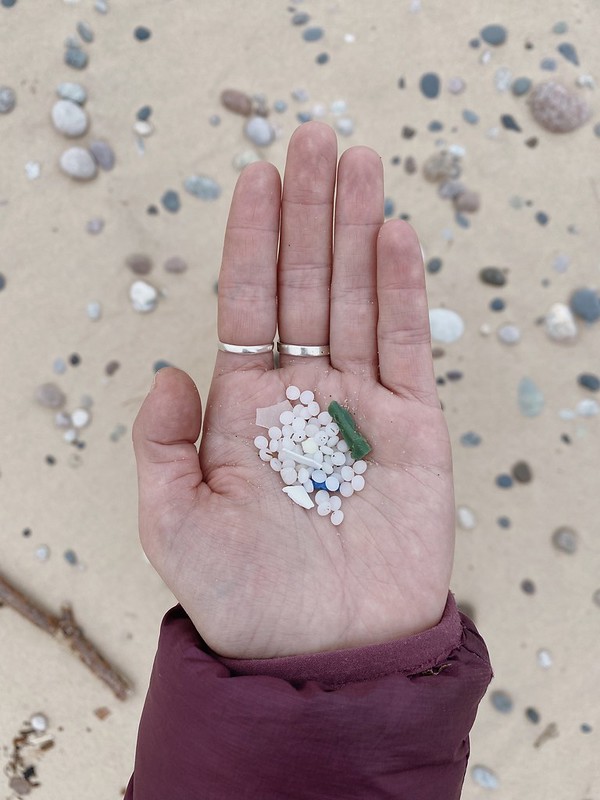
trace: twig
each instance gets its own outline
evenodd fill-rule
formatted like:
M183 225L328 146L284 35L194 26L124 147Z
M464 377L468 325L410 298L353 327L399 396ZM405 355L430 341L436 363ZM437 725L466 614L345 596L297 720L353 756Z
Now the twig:
M109 686L118 699L124 700L133 692L130 683L113 668L86 637L76 621L72 609L67 605L62 607L60 618L47 612L31 599L21 592L0 574L0 605L4 603L13 608L35 625L68 645L95 675Z

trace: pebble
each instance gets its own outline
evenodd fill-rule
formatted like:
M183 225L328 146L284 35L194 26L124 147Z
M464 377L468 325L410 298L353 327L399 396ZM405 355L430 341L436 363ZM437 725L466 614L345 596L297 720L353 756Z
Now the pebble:
M335 128L337 132L341 135L345 136L349 136L353 134L354 130L354 123L352 119L347 117L342 117L335 120Z
M150 39L153 33L147 27L143 26L137 26L134 30L134 36L137 40L142 42Z
M1 291L5 288L6 284L6 280L5 276L1 273L0 274L0 291Z
M105 369L105 373L109 376L113 376L120 367L120 361L112 360L106 364Z
M512 71L506 67L501 67L496 70L494 77L494 85L498 92L506 92L510 88L512 81Z
M579 385L590 390L595 392L600 390L600 379L597 375L590 373L583 373L578 376L577 380Z
M553 664L553 659L551 653L546 649L540 649L536 655L537 661L539 666L544 669L549 669Z
M460 181L456 180L449 180L442 183L441 182L438 188L438 195L444 199L452 199L467 191L467 187Z
M39 386L35 393L35 400L41 405L47 408L58 409L64 406L66 402L66 396L57 384L49 382Z
M25 164L25 168L26 174L29 180L35 180L40 177L41 171L41 164L38 162L30 161Z
M501 690L492 691L490 698L495 709L502 713L509 713L513 710L514 704L512 698L506 691Z
M98 217L90 219L86 224L86 231L93 235L97 235L103 230L105 223L103 219Z
M97 173L97 168L96 163L89 151L79 147L74 147L67 150L61 155L59 163L62 170L71 177L77 180L88 180L94 178Z
M460 212L473 213L477 212L480 207L480 194L471 190L467 190L462 192L454 197L454 205L456 210Z
M549 222L549 218L548 214L542 211L540 211L536 213L535 218L537 222L541 225L545 225Z
M564 42L558 45L557 49L564 58L576 66L579 66L580 62L575 48L572 44Z
M561 35L568 31L568 24L564 21L559 21L554 24L552 31L553 33Z
M58 357L54 360L53 365L53 370L55 374L64 374L67 370L67 364L63 358Z
M310 15L306 12L296 12L291 19L291 23L298 26L306 24L310 21Z
M464 321L458 313L449 309L441 308L434 308L429 311L429 316L432 340L440 342L449 343L457 341L463 335L465 328Z
M50 555L50 548L46 545L41 545L36 548L35 554L38 559L39 560L44 562L47 561Z
M188 268L187 262L182 258L178 256L173 256L164 261L164 268L166 272L177 274L185 272Z
M0 86L0 113L5 114L9 113L16 107L16 93L11 87L5 86Z
M479 115L475 112L466 108L462 113L463 119L468 123L473 125L479 123Z
M103 14L107 14L109 9L108 6L108 0L95 0L95 10L99 13Z
M512 87L512 91L515 96L521 96L526 94L531 89L532 83L531 79L524 77L519 77L513 82Z
M591 399L584 399L577 403L576 409L578 416L589 417L596 416L600 411L600 406L595 400Z
M147 121L152 114L152 107L148 105L144 105L138 110L136 114L136 119L142 121Z
M88 147L94 158L101 169L105 171L109 171L113 169L115 164L115 154L111 146L106 142L99 140L94 140L89 143Z
M477 765L472 768L471 773L473 779L480 787L491 789L496 789L499 787L500 783L498 778L494 772L485 766Z
M506 474L501 474L496 477L496 485L502 488L511 488L513 484L513 480L510 475Z
M445 181L458 178L461 172L460 163L460 159L446 149L434 154L427 159L423 166L423 173L425 178L431 182Z
M439 257L435 257L430 259L427 263L426 268L428 273L434 274L440 271L442 267L442 261Z
M555 81L548 81L537 85L531 93L528 99L528 103L534 118L544 128L552 132L564 133L572 131L582 126L591 117L591 109L584 99L567 87Z
M128 256L125 261L126 266L135 274L140 275L146 275L151 272L153 265L151 258L145 254L135 253Z
M33 729L37 732L41 733L46 731L48 726L48 720L46 716L42 713L38 713L33 715L30 719L30 724Z
M570 308L576 316L588 322L596 322L600 317L600 297L596 291L588 288L582 288L577 290L571 295L570 301Z
M521 338L521 334L520 330L516 325L510 324L506 324L498 329L497 334L499 340L505 344L513 345L518 343Z
M416 160L413 156L409 156L405 159L404 168L406 173L410 175L416 173L418 168Z
M560 303L555 303L550 308L544 318L545 330L548 336L555 341L571 341L576 338L578 332L576 323L572 312L566 304Z
M93 321L96 321L101 318L102 313L102 309L101 304L97 301L92 301L87 304L86 308L86 312L89 319Z
M512 130L517 132L521 132L521 128L516 121L512 115L508 114L504 114L500 116L500 120L504 128L508 130Z
M592 600L594 604L600 607L600 589L597 589L592 596Z
M531 417L539 416L544 406L544 395L531 378L525 377L521 379L518 388L518 403L520 411L524 416Z
M57 131L71 138L82 136L86 132L89 123L87 114L83 108L78 104L71 101L62 99L56 102L53 107L51 113L53 124Z
M434 99L439 95L440 87L440 77L435 73L425 73L420 80L420 88L423 95L430 99Z
M503 271L496 267L485 267L480 270L479 277L482 282L489 285L502 286L506 284L506 277Z
M567 526L563 526L555 530L552 536L552 543L555 549L568 554L574 554L578 548L578 535L575 530Z
M194 175L187 178L184 182L184 187L187 192L200 199L207 200L215 200L221 195L221 188L215 180L207 176L202 176Z
M251 98L246 94L240 91L233 89L226 89L221 94L220 99L222 105L230 111L245 116L250 116L253 106Z
M143 313L152 312L155 308L158 301L158 292L156 288L144 281L136 281L131 286L129 292L129 296L134 310Z
M77 83L69 82L61 82L56 90L57 95L62 99L67 100L82 106L87 102L87 92L84 87Z
M473 431L469 431L461 435L460 442L463 446L468 447L475 447L481 444L482 439L480 435Z
M548 57L543 59L540 63L540 69L547 71L556 71L558 65L556 59Z
M457 509L457 519L461 528L465 530L471 530L475 528L477 522L475 514L472 509L465 506L459 506Z
M448 90L453 94L460 94L464 91L466 87L466 83L462 78L458 77L454 77L449 80L447 86Z
M133 126L134 132L143 137L147 137L151 135L154 131L154 126L147 120L137 119Z
M178 193L173 190L167 190L163 195L161 199L161 203L166 210L172 213L178 212L181 206L180 198Z
M305 41L311 42L320 40L324 35L324 30L319 27L312 27L304 30L302 36Z
M496 24L490 24L481 29L480 34L481 38L488 44L498 46L505 42L507 37L507 30L503 26Z
M532 472L530 467L528 463L524 461L519 461L513 465L512 470L512 474L515 480L521 483L529 483L532 479Z
M522 591L526 594L533 595L536 591L536 587L533 581L529 579L524 579L521 583L520 587Z
M82 49L71 46L65 50L64 60L67 65L79 70L84 69L88 63L88 56Z
M94 34L92 29L86 22L80 21L77 25L77 31L82 40L87 43L92 43L94 40Z

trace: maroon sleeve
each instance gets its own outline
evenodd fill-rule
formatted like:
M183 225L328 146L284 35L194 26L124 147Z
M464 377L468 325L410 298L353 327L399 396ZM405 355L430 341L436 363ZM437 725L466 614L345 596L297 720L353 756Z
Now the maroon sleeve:
M325 800L331 799L459 800L469 754L469 735L480 702L493 676L486 645L471 620L459 612L451 591L442 618L436 627L405 639L363 648L264 660L237 660L220 657L209 649L179 604L165 614L146 700L139 727L134 771L124 800Z

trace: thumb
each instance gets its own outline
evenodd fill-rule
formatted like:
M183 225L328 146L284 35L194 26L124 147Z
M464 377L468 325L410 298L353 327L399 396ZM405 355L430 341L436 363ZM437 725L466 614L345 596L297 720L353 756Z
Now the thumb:
M165 367L155 374L154 382L137 415L132 428L132 438L138 474L139 502L141 517L153 516L177 497L188 494L191 500L203 478L195 443L200 435L202 416L201 400L195 383L187 373L174 367Z

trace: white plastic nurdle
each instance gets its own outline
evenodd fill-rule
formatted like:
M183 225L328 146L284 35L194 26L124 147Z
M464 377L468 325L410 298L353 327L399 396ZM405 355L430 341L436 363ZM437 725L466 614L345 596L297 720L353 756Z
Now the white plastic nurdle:
M301 393L299 388L292 385L286 388L286 395L287 399L291 400L291 401L299 399Z

